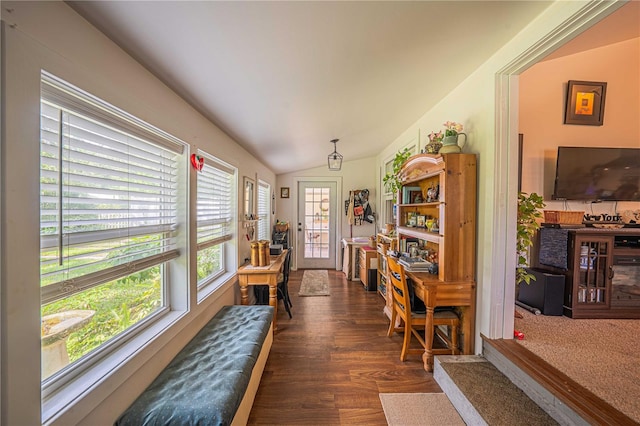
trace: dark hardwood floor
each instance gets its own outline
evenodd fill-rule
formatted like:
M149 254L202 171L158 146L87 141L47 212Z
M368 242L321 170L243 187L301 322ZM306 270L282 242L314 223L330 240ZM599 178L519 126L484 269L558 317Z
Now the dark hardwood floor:
M351 424L387 425L378 393L411 393L442 392L432 375L424 370L421 355L410 355L405 363L399 360L402 336L397 334L390 338L386 337L389 320L383 312L384 300L377 292L367 292L359 281L346 281L344 273L329 270L330 297L297 297L303 274L301 270L291 272L289 282L293 319L289 318L280 300L278 312L278 328L248 423L254 425L328 425Z

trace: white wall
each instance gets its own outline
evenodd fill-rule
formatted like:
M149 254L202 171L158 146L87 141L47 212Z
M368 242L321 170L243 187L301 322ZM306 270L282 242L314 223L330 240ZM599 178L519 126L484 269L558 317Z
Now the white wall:
M349 199L349 191L357 189L366 189L370 191L369 200L373 211L378 214L379 208L377 203L376 180L376 171L377 167L375 157L343 162L341 171L331 171L325 166L298 171L277 176L276 201L276 218L290 223L292 241L295 241L297 211L294 202L293 192L297 191L296 184L296 178L320 178L339 179L342 183L342 192L337 196L338 208L338 220L339 226L336 238L339 252L341 238L375 235L374 225L366 222L361 225L350 227L347 221L344 211L344 201ZM279 198L280 187L289 187L291 193L290 198ZM339 270L341 258L336 265Z
M206 119L66 5L60 2L2 2L3 99L2 172L2 277L0 317L1 333L1 423L9 425L41 424L40 371L39 207L39 140L40 72L45 70L166 131L188 143L192 152L201 148L237 167L240 183L243 176L258 177L275 187L275 175L223 132ZM239 299L235 277L202 303L196 303L194 267L184 291L191 304L191 310L176 318L170 327L136 355L106 373L95 386L88 386L72 401L59 401L56 406L61 409L54 419L57 424L110 424L150 382L175 354L223 304L232 304ZM242 241L237 258L242 259L249 253L248 244ZM191 248L188 258L194 264L195 249ZM238 212L242 206L238 196Z
M40 396L39 357L40 347L38 253L38 175L33 168L24 167L22 160L38 158L39 82L41 67L186 141L194 146L203 147L239 168L239 176L257 176L268 182L276 182L273 174L101 34L62 3L3 2L3 19L8 25L3 27L3 73L2 230L1 357L2 424L36 424L40 422ZM538 60L540 42L549 49L559 36L550 36L558 27L566 26L562 37L566 38L616 4L579 1L555 3L436 106L428 111L374 159L343 164L342 200L351 188L375 188L384 162L415 135L441 129L444 120L463 122L470 141L464 151L478 154L479 195L477 252L478 256L478 331L492 338L509 335L509 292L515 267L515 199L516 177L514 144L517 140L517 94L502 95L498 75L519 73L523 69L500 71L513 62L523 67ZM232 286L217 300L205 303L176 323L169 333L116 370L101 383L84 394L57 419L60 424L108 424L129 405L135 394L144 388L183 343L224 303L234 300ZM280 186L292 186L294 176L325 176L328 172L319 168L279 177L275 185L278 219L294 220L293 207L278 197ZM583 7L594 10L573 20ZM239 259L245 258L249 248L240 248ZM365 236L373 232L358 228ZM370 198L380 199L373 190ZM565 22L582 22L573 26ZM478 352L481 339L476 338Z
M515 221L517 186L517 74L538 61L552 50L619 6L614 3L601 4L580 1L554 3L480 67L437 105L427 112L377 157L379 166L401 148L407 139L418 132L421 136L442 129L444 121L456 121L464 124L468 139L464 152L476 153L478 157L477 274L476 352L481 353L480 333L490 338L512 338L513 322L515 255Z
M529 193L534 192L543 195L549 210L564 210L565 202L551 200L554 184L557 146L616 147L640 148L640 37L614 44L539 63L526 71L520 77L519 131L524 135L522 190ZM563 123L566 87L568 80L607 82L603 126L567 125ZM583 210L591 214L612 214L623 210L640 208L640 203L622 202L585 203L579 200L566 203L570 210Z
M342 193L338 194L339 210L340 216L344 216L339 230L340 238L350 236L350 229L344 214L344 201L349 199L349 191L357 189L368 189L370 193L369 198L373 211L377 213L376 196L376 167L375 157L351 161L344 161L341 170L336 172L330 171L325 166L303 170L277 176L277 195L280 187L289 187L291 191L295 191L294 178L316 177L340 178L342 182ZM296 217L296 211L292 197L285 199L277 197L276 218L293 223ZM353 227L353 236L370 236L374 234L373 224L366 223L362 225Z

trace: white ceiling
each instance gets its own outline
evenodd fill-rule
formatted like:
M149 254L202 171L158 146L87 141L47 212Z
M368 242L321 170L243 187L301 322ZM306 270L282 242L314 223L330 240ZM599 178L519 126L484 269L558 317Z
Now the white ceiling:
M376 155L548 6L548 1L450 1L308 2L82 1L69 4L207 117L278 174L324 165L333 147L329 140L339 138L337 148L347 161Z

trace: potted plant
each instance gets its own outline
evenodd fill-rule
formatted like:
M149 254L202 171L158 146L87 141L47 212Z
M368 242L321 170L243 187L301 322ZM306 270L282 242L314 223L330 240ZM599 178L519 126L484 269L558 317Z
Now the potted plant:
M535 276L527 272L525 268L528 266L528 253L529 249L533 244L533 237L540 226L537 220L543 216L541 210L545 205L543 197L535 193L528 194L521 191L518 196L517 231L517 255L516 284L518 285L522 282L529 284L533 278L535 281Z
M383 179L383 182L386 190L392 193L395 201L397 201L397 196L398 192L402 185L399 175L399 173L404 163L411 155L411 153L407 147L402 151L398 151L395 156L393 160L392 167L392 172L386 174Z

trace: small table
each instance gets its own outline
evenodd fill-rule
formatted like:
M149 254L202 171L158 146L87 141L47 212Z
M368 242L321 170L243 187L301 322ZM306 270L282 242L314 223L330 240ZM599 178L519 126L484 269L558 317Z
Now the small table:
M406 271L407 276L413 281L415 295L423 301L426 307L425 344L425 354L423 354L423 360L425 371L433 372L433 353L432 353L434 330L433 322L434 308L440 306L447 306L462 307L461 326L463 336L461 352L467 356L474 353L475 294L476 282L464 281L443 282L438 280L437 275L421 272L412 272Z
M289 249L284 249L282 253L277 256L270 256L270 264L267 266L253 266L249 264L242 265L237 272L240 287L241 299L241 305L249 305L248 290L248 286L253 285L269 285L269 305L274 308L273 325L273 329L276 330L277 304L278 306L277 295L277 278L282 269L287 253Z

